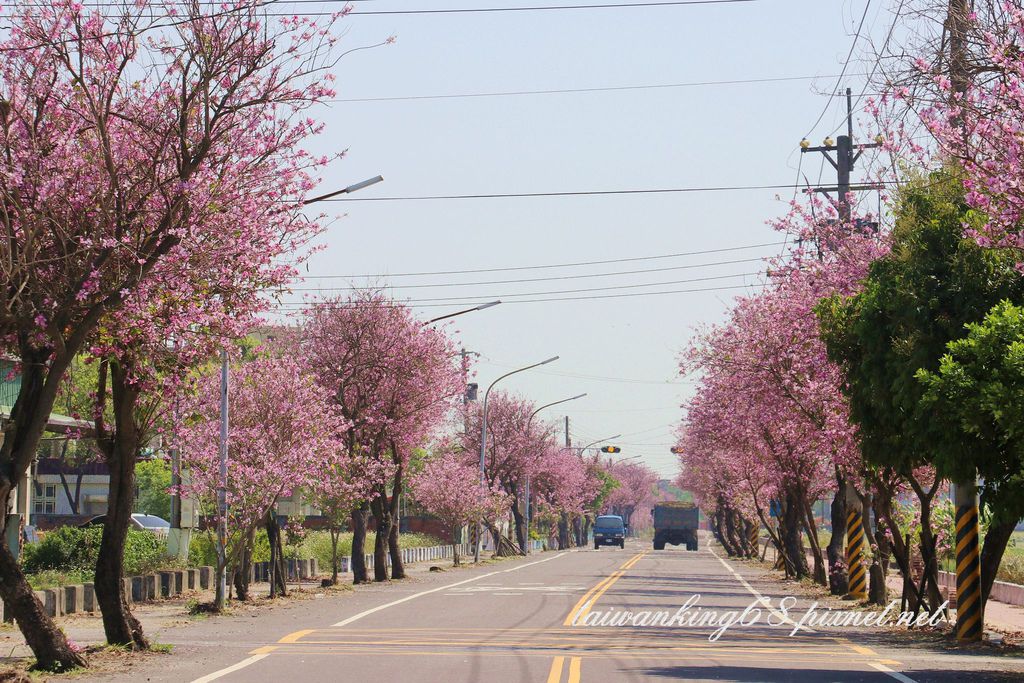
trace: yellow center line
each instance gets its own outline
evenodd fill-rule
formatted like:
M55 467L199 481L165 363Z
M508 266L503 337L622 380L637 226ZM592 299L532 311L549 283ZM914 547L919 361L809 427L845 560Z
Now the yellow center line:
M572 657L570 660L569 670L567 683L579 683L581 674L581 657Z
M598 599L620 578L624 575L625 571L636 565L648 552L644 551L630 558L616 571L589 590L574 606L563 622L563 626L572 626L577 623L582 622Z
M306 629L291 633L285 636L278 641L279 644L288 643L296 643L303 637L315 632L315 629Z
M552 662L547 681L547 683L560 683L565 656L556 656Z

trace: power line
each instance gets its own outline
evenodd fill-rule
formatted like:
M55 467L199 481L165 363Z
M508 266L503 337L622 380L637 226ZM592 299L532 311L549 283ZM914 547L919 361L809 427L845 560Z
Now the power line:
M440 283L401 285L381 287L368 286L364 287L355 286L341 287L315 287L289 288L293 291L311 291L315 292L330 291L376 291L383 288L393 289L397 287L402 289L480 286L500 284L511 284L586 279L662 272L747 263L764 261L764 257L751 258L657 268L643 269L605 273L595 273L534 278L525 278L455 283Z
M663 0L650 2L588 4L580 5L547 5L504 7L462 8L405 10L354 10L347 16L373 16L463 14L557 11L621 9L629 9L686 6L732 4L750 4L761 0ZM299 14L303 16L323 16L333 14L326 12L305 12ZM323 0L329 3L341 3L347 0ZM292 14L282 13L270 16L293 16Z
M833 89L834 93L839 91L853 55L854 51L859 39L871 4L871 0L867 0L865 4L864 10L842 69L838 78L836 85ZM824 117L831 105L831 98L807 133L803 138L808 138Z
M752 272L694 278L662 282L618 285L599 287L517 293L491 294L477 294L466 296L454 296L413 299L409 301L424 302L447 301L451 302L466 301L477 301L481 299L493 300L497 299L506 300L516 297L543 296L602 291L632 289L647 287L665 286L696 282L700 282L761 275L761 272Z
M441 271L348 275L308 276L304 279L317 279L340 278L349 279L406 277L450 275L549 269L612 264L666 259L697 255L702 255L777 246L783 242L773 242L748 245L647 256L550 264L477 269L472 269Z
M829 75L811 76L770 77L742 79L674 83L575 88L461 93L426 95L368 97L354 98L342 98L325 100L329 102L344 103L429 100L537 95L609 92L654 89L668 89L697 87L788 82L811 80L822 78L836 78L834 74ZM833 93L827 96L831 97L841 96Z
M796 184L782 184L721 186L616 190L603 190L519 193L499 193L477 194L374 197L361 197L357 196L327 199L326 202L374 202L397 201L450 200L475 199L516 198L586 196L629 195L739 191L774 190L790 190L803 187ZM882 181L886 184L896 184L896 181Z
M744 285L674 290L636 293L547 298L535 299L519 299L503 302L503 304L558 302L627 298L684 293L694 293L767 287L766 283L755 283L748 285ZM300 311L308 306L301 303L284 303L277 305L276 310L293 311L298 307ZM414 304L410 307L420 308L435 307L454 307L456 303L446 304ZM360 305L338 304L324 304L319 304L328 308L358 308ZM401 303L396 303L395 306L408 305Z

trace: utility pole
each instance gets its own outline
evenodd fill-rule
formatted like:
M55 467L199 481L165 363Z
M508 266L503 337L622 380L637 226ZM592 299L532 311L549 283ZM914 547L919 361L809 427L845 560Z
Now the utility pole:
M979 533L979 505L976 472L969 481L954 483L955 514L957 617L955 628L957 639L963 642L981 641L984 631L984 604L981 593L981 563ZM970 18L970 5L968 0L949 0L945 27L949 37L949 76L952 87L949 104L954 107L963 99L970 84L970 77L967 59L967 34ZM962 116L958 116L950 123L963 129Z
M226 561L226 552L227 532L226 525L227 505L226 501L228 440L229 409L228 396L228 354L227 349L223 349L221 355L220 435L219 454L219 476L217 492L217 499L219 519L217 529L217 549L218 571L215 601L216 608L220 611L224 610L227 592Z
M852 219L852 208L849 197L851 192L883 189L883 185L876 183L851 184L850 178L856 162L860 157L864 150L881 147L882 142L880 138L876 138L875 142L855 145L853 141L853 122L852 91L848 87L845 92L847 107L847 134L839 136L835 142L829 136L821 146L812 147L809 141L805 139L800 142L801 153L820 152L835 169L837 173L837 185L808 188L806 192L819 192L826 195L837 209L841 221L848 225ZM838 195L834 201L829 194L834 192ZM834 151L836 158L831 157Z
M565 429L565 444L566 448L571 447L570 435L569 424L569 417L567 414L564 419Z

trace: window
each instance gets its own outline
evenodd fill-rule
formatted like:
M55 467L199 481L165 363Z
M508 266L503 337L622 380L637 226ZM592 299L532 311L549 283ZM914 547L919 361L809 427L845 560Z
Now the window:
M44 484L36 483L34 488L33 513L54 514L56 506L56 484Z

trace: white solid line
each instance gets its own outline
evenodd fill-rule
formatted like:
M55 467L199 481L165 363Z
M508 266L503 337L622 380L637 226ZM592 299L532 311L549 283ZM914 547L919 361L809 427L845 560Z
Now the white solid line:
M506 573L552 560L567 554L562 552L547 558L503 570L490 572L469 579L413 594L397 600L366 610L333 625L332 628L345 626L369 615L388 608L423 596L487 578L502 573Z
M874 662L869 662L869 665L877 670L886 674L902 683L916 683L915 680L880 663Z
M714 552L709 545L707 549L728 571L730 571L747 590L758 599L758 601L774 615L779 618L784 622L797 626L797 623L771 606L769 597L767 598L754 588L729 564ZM801 626L800 629L813 633L814 630L806 626Z
M233 665L216 671L191 682L193 683L208 683L222 677L246 667L268 656L268 654L258 654L252 656Z

